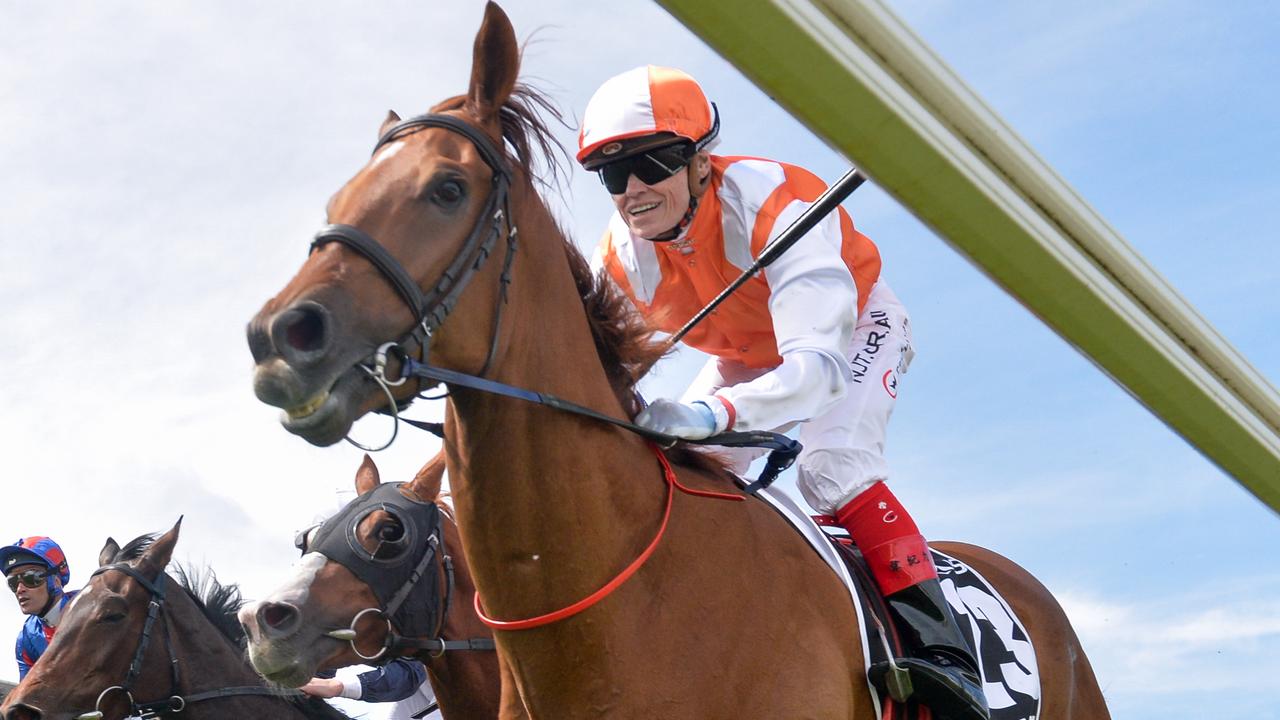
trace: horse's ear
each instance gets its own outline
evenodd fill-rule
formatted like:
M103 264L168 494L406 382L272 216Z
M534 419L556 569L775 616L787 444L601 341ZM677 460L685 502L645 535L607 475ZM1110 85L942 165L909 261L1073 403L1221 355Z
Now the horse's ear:
M414 493L422 500L431 500L439 497L441 489L443 475L446 467L445 454L441 451L424 465L418 472L413 481Z
M400 116L393 110L389 110L387 115L380 127L378 134L378 139L380 140L390 128L401 121Z
M358 495L362 495L375 489L380 483L380 474L371 457L367 454L365 454L362 462L356 473L355 480L355 485Z
M179 536L182 518L181 516L172 528L158 538L142 554L141 559L162 572L170 563L173 551Z
M486 5L484 17L474 43L472 71L468 93L468 104L483 123L494 119L514 88L519 69L519 50L513 27L504 11L491 0Z
M99 555L99 561L100 567L104 566L112 562L119 553L120 547L116 541L112 537L108 537Z

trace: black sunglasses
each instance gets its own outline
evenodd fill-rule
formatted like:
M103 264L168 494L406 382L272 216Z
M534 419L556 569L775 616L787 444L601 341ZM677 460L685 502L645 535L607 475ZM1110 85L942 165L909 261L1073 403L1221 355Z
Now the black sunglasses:
M40 586L48 576L49 572L41 570L28 570L7 577L8 584L11 590L16 593L18 588L19 582L23 585L29 588L35 588Z
M671 177L688 164L697 151L692 143L677 143L648 151L609 163L599 168L598 172L602 182L610 193L616 195L624 193L630 176L635 175L643 184L652 185Z

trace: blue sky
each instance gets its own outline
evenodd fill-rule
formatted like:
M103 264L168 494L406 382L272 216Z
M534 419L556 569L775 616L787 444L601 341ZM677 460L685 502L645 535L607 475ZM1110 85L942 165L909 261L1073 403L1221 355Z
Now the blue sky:
M187 516L177 557L206 563L253 595L266 592L292 558L291 533L336 505L360 457L349 446L315 449L288 435L252 396L243 324L299 265L329 196L364 160L388 106L409 114L463 88L482 3L431 4L404 0L371 11L332 2L0 4L0 188L8 226L0 242L0 355L6 515L0 539L47 533L65 544L76 584L85 580L106 534L124 540ZM891 199L868 185L848 203L857 224L882 248L886 275L911 311L918 349L889 432L894 486L929 536L984 544L1024 564L1060 598L1078 628L1117 718L1277 715L1280 572L1264 560L1280 542L1278 519ZM969 3L893 2L892 6L932 47L1268 378L1280 377L1280 242L1280 105L1277 87L1279 7L1268 3L1129 2ZM656 5L631 0L601 5L550 0L506 4L521 37L538 31L526 54L525 72L575 115L607 76L646 63L676 65L699 77L722 112L724 154L756 154L799 163L833 180L847 165ZM595 241L611 207L597 180L578 171L557 205L582 247ZM428 438L408 434L378 459L387 478L406 478L437 446ZM677 395L701 361L682 352L645 384L651 395ZM0 647L21 622L15 602L0 600ZM356 429L368 441L388 430L377 418ZM14 666L0 660L0 677L16 677Z

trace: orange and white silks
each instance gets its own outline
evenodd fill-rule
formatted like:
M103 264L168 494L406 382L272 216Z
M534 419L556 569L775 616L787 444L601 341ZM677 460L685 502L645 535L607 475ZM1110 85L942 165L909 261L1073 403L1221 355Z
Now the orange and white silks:
M716 431L735 430L785 430L802 421L801 441L806 447L799 460L801 492L817 511L829 513L860 490L888 475L883 453L885 429L897 391L897 378L912 357L907 313L880 277L880 255L873 242L856 230L848 214L839 207L757 277L749 281L685 337L685 342L713 356L685 395L685 400L715 398L708 403L718 419ZM736 278L826 187L822 180L801 167L758 158L712 156L711 186L702 197L692 222L676 240L657 243L632 236L621 216L615 213L594 257L655 327L673 333ZM752 458L749 451L734 454L742 471Z

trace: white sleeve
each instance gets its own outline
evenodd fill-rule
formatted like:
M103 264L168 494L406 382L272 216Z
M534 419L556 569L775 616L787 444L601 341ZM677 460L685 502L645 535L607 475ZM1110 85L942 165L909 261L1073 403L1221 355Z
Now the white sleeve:
M713 393L729 384L720 371L720 359L715 356L710 356L703 367L688 386L684 394L681 398L681 402L687 403L697 400Z
M733 430L772 430L793 422L809 420L824 413L845 397L852 373L844 356L854 332L857 318L857 289L853 278L840 253L841 239L838 216L833 213L823 220L764 271L770 290L769 308L782 365L752 381L720 390L717 394L732 404L737 415ZM795 200L780 213L774 224L773 236L785 229L810 204Z
M338 670L335 674L335 678L342 683L343 688L340 693L340 697L356 700L361 700L363 693L363 685L359 677L360 672L357 668L351 667L346 667Z

